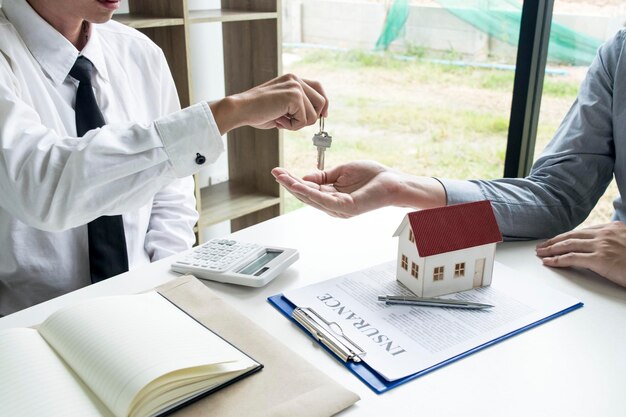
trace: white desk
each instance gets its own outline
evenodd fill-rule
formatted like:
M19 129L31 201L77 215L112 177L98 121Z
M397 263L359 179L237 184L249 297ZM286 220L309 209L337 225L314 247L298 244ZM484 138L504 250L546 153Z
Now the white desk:
M541 281L584 302L584 307L433 372L381 395L376 395L266 301L267 296L396 258L396 241L391 236L406 210L389 208L347 220L332 218L314 209L306 208L235 233L236 239L296 248L300 251L300 260L264 288L250 288L207 282L208 286L237 308L251 317L261 326L284 341L327 374L361 396L361 400L341 415L350 416L625 416L626 410L626 290L585 271L548 270L534 255L534 242L500 244L497 251L497 260L523 273L527 279ZM169 269L170 261L166 259L5 317L0 320L0 328L32 325L42 321L57 308L88 297L137 292L154 287L176 277Z

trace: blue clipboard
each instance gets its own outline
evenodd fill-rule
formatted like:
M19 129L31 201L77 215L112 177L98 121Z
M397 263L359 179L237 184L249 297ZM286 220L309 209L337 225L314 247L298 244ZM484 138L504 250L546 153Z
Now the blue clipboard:
M354 374L371 389L379 395L406 382L410 381L471 354L515 335L536 326L577 309L583 306L582 301L561 311L497 338L448 359L428 368L402 378L392 381L387 380L364 362L355 362L349 361L345 362L323 344L318 342L325 350L343 364L348 370ZM268 298L268 302L271 304L299 327L314 340L316 339L302 326L297 321L293 319L292 314L296 306L283 296L283 294L278 294Z

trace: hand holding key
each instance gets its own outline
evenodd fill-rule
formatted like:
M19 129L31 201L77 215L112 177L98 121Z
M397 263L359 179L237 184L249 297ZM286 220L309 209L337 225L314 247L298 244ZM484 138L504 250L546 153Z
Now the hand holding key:
M316 146L318 151L317 158L317 169L323 171L324 169L324 164L325 150L331 146L332 140L332 136L328 135L328 133L324 131L324 118L323 115L320 119L320 131L314 135L312 139L314 146Z
M327 115L328 109L328 100L320 83L312 80L303 79L292 74L285 74L246 91L209 103L214 118L221 134L224 134L235 128L246 125L261 129L268 129L275 128L291 130L297 130L307 126L315 124L319 117Z

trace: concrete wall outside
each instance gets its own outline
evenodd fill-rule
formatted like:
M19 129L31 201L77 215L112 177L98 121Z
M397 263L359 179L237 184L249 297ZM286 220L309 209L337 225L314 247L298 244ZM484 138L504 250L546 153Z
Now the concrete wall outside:
M302 43L347 48L372 50L383 28L385 15L385 4L353 1L311 0L288 0L283 3L283 41L289 43ZM403 53L409 45L436 51L461 55L470 59L481 60L489 56L493 56L509 60L515 57L517 47L493 38L440 7L411 5L404 35L392 44L392 49ZM626 23L626 16L604 16L561 14L554 14L554 21L587 35L603 40L608 39Z

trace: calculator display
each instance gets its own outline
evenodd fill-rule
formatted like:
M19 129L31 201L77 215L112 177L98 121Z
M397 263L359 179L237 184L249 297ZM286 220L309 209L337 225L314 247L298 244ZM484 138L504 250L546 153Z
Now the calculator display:
M237 272L243 275L252 275L259 276L269 268L262 268L271 261L279 256L284 251L268 250L267 251Z

